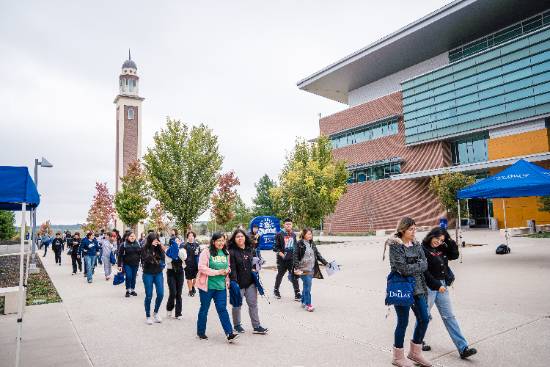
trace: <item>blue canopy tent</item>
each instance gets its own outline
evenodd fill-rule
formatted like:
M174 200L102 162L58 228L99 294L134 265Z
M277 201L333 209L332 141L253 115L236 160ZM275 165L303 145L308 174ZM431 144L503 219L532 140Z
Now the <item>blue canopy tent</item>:
M18 167L0 166L0 210L21 211L22 213L20 236L20 263L19 286L18 314L17 318L18 328L16 358L15 366L19 366L20 362L20 355L22 328L24 301L25 303L23 286L24 276L24 257L25 251L24 247L25 239L26 215L27 209L35 208L39 205L40 199L35 184L29 174L27 167Z
M457 194L457 200L466 199L481 198L485 199L496 198L503 198L503 204L506 244L508 245L509 238L507 229L506 216L505 198L523 197L532 196L546 196L550 195L550 171L527 161L521 159L511 166L497 174L480 181L461 190ZM459 211L459 224L460 222L460 209Z

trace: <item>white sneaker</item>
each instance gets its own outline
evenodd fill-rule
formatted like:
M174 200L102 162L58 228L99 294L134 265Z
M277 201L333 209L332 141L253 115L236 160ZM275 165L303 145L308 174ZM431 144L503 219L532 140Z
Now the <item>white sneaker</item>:
M155 313L153 319L155 323L161 323L162 321L162 320L159 314L157 313Z
M183 320L183 316L179 316L174 319L180 320Z
M173 314L173 311L167 311L166 316L168 318L172 318Z
M153 323L153 319L152 321L151 317L147 317L146 319L146 323L149 325L152 325Z

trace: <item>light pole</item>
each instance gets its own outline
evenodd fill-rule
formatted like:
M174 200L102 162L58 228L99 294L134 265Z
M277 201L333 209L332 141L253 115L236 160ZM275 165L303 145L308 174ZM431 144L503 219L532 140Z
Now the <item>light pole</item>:
M32 211L32 234L31 238L32 240L31 261L29 267L29 272L34 273L38 272L36 265L36 248L37 244L36 227L36 207ZM45 158L43 156L41 160L35 159L34 172L34 181L37 188L38 188L38 166L41 166L45 168L50 168L54 166Z

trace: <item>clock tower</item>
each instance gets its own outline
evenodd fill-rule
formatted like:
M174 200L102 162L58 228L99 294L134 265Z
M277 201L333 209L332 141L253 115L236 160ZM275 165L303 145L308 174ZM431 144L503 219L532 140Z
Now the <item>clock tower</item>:
M128 59L123 63L121 73L119 76L119 92L114 101L116 108L116 165L115 169L116 181L115 193L121 189L121 179L126 173L129 164L141 158L142 113L141 105L144 98L139 96L139 80L136 63L131 58L130 50L129 49ZM117 218L115 222L116 227L121 233L124 229L123 223Z

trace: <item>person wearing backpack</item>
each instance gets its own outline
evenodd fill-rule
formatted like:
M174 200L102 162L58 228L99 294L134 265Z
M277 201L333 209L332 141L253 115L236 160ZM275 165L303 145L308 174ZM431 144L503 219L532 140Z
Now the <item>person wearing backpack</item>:
M294 296L295 301L301 301L302 297L299 286L298 279L293 273L293 253L296 242L296 236L293 230L293 224L291 218L286 218L284 221L284 230L283 230L276 234L273 249L276 253L277 263L277 273L274 288L274 294L275 298L280 299L281 297L279 289L284 275L288 271L290 280L293 286L295 297Z
M60 232L57 232L52 242L52 250L54 251L55 257L55 261L60 267L61 265L61 254L63 250L63 240Z
M415 222L412 218L404 217L398 222L396 233L385 242L383 260L385 259L386 248L389 247L390 268L392 273L394 272L404 277L414 277L415 282L414 295L414 302L412 308L416 318L416 323L407 358L404 353L404 340L409 318L410 306L394 305L397 317L397 323L394 334L393 356L392 364L399 367L413 367L412 361L424 367L429 367L433 364L422 355L422 344L429 322L427 299L428 293L424 273L428 267L427 261L421 245L415 240L416 226Z
M137 274L141 258L142 247L136 239L136 234L132 231L128 231L125 242L121 245L118 257L118 270L121 271L124 267L126 291L125 297L127 298L131 296L137 296L135 289Z
M105 239L101 240L102 249L101 253L104 270L105 278L106 281L109 281L111 277L112 269L111 254L115 254L116 250L117 242L116 244L117 238L114 232L110 234L104 234L104 238Z
M182 320L182 290L184 282L184 275L185 261L187 257L187 252L181 240L175 231L175 235L170 238L169 247L166 253L167 282L169 290L169 295L167 303L166 303L167 317L172 317L172 313L175 307L175 313L174 318L178 320Z
M469 348L468 343L464 337L452 309L451 301L448 288L454 281L455 277L448 264L448 260L456 260L459 256L459 251L456 242L451 239L447 231L436 227L427 234L422 243L424 252L427 259L428 267L424 274L428 288L428 308L430 311L435 303L445 326L460 355L461 359L465 359L477 353L476 348ZM426 344L423 348L430 348Z

